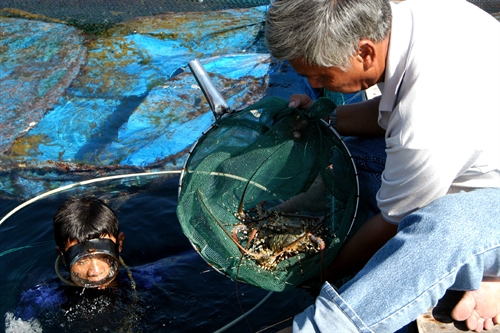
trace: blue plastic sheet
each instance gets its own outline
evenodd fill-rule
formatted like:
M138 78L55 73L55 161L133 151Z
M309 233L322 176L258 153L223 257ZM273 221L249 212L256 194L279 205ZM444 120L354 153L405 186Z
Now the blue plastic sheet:
M306 86L303 78L288 79L286 86L270 85L270 78L275 74L283 75L283 64L273 63L262 41L262 32L267 6L252 8L205 12L175 13L139 18L118 24L99 36L90 36L68 25L20 19L0 18L0 24L7 33L0 35L1 59L0 74L3 94L0 103L0 144L4 153L0 156L0 196L31 197L50 189L90 178L122 173L181 169L190 148L214 120L208 104L186 64L195 58L200 59L230 106L237 109L253 104L271 91L286 98L293 93L303 92Z
M29 131L57 101L58 98L75 78L84 59L85 51L83 44L83 37L76 29L64 25L34 21L5 18L0 18L0 153L4 153L11 145L13 139Z
M193 59L199 58L232 109L241 109L269 95L286 98L295 93L316 94L287 64L274 61L269 55L262 38L263 28L267 6L250 8L203 12L172 13L140 18L120 23L98 35L90 35L64 24L0 17L0 51L0 180L0 196L28 198L57 187L92 178L125 173L180 169L184 163L190 148L202 134L214 121L209 105L186 64Z

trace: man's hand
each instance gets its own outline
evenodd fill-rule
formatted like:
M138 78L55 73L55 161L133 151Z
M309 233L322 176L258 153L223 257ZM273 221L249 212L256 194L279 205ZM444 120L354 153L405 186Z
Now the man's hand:
M308 95L304 94L295 94L290 97L290 100L288 106L306 110L310 109L309 108L314 102Z
M347 136L380 136L385 134L385 130L378 125L378 108L380 101L380 97L378 97L373 99L358 103L339 106L337 108L337 124L335 128L340 135ZM288 106L306 110L315 102L307 95L303 94L295 94L290 97Z

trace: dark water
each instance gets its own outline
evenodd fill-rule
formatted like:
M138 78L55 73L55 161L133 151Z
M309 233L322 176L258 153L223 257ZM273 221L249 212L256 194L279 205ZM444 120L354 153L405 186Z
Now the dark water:
M15 214L0 226L0 264L3 272L0 277L1 313L5 316L6 325L17 328L12 330L35 331L40 327L46 332L110 332L115 331L144 332L213 332L223 327L259 303L269 293L262 289L234 282L209 267L192 248L182 231L175 214L179 175L115 180L77 188L39 200ZM108 201L119 217L121 230L125 235L122 257L130 267L138 290L132 291L126 269L121 269L118 286L104 293L65 286L57 277L54 267L56 255L52 232L52 217L60 203L70 195L95 195ZM291 317L309 305L314 300L307 291L301 289L283 293L274 293L256 310L227 331L254 332ZM4 215L20 203L4 199L0 204L0 215ZM14 315L29 317L32 310L37 321L28 324L20 322ZM291 324L290 320L265 332L272 332Z

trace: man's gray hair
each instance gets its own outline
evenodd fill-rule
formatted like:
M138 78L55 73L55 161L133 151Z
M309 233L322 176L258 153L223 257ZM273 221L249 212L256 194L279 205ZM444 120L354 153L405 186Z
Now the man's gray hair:
M392 16L389 0L274 0L268 10L265 29L265 38L269 50L274 57L280 60L293 60L301 58L308 64L324 67L338 67L344 70L350 68L350 58L356 53L360 39L368 39L376 43L385 39L388 35L391 26Z

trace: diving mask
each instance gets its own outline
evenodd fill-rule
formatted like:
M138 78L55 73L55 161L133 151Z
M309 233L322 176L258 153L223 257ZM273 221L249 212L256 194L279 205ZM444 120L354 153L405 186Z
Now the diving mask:
M85 242L76 244L70 247L63 256L69 269L72 281L77 285L88 288L96 288L111 282L117 275L119 268L119 264L118 245L110 239L106 238L100 238L96 239L91 239Z

